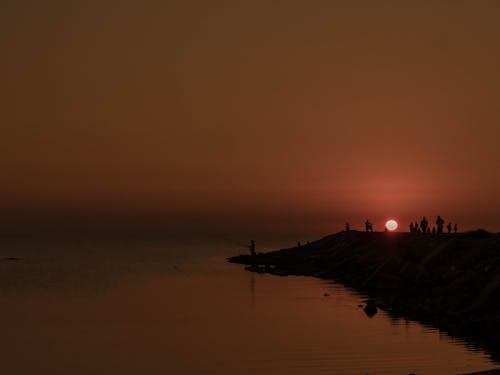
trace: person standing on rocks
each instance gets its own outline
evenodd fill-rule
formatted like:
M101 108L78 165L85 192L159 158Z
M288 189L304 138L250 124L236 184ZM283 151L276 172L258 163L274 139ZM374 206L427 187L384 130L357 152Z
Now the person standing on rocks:
M348 222L346 222L345 225L345 231L348 232L350 231L350 227Z
M421 221L420 224L421 230L422 228L422 233L427 233L428 223L427 219L424 217L426 216L424 216Z
M373 224L369 222L368 218L365 223L365 228L366 232L373 232Z
M458 226L457 223L455 223L454 228L454 233L456 234L458 230Z
M443 226L445 221L438 215L436 220L437 230L437 234L442 234L443 232Z
M252 256L255 256L256 255L255 248L255 242L256 241L252 240L250 242L250 251Z
M450 234L452 229L452 223L450 222L449 224L448 222L447 229L448 234Z

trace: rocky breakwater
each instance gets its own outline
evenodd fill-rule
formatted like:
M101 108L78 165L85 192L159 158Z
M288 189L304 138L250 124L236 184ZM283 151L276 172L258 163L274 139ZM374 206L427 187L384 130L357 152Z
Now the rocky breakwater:
M264 272L282 276L293 275L306 275L331 279L369 295L379 307L387 309L390 313L414 319L424 323L431 324L455 336L464 337L478 343L484 344L498 361L500 344L500 234L493 234L481 230L466 233L434 235L414 233L369 233L353 231L334 234L302 246L265 253L260 253L254 256L244 255L227 258L230 262L246 264L249 271Z

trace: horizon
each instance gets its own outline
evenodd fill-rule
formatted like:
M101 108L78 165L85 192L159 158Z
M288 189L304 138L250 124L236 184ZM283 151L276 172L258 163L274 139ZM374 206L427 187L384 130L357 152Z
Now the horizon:
M364 223L367 217L360 216L355 220L344 220L333 217L324 217L304 216L291 218L286 216L256 217L247 218L247 221L238 221L228 216L205 218L196 223L192 223L193 217L188 215L182 218L178 216L171 217L162 213L136 213L76 214L72 212L67 214L41 213L34 215L4 215L0 220L0 237L24 236L36 238L45 237L50 238L56 236L93 238L144 238L211 239L231 238L248 239L253 237L260 238L294 238L311 240L343 231L347 221L353 231L365 231ZM394 216L381 216L368 218L374 226L374 232L384 232L386 220L394 219L398 222L398 228L393 232L400 233L410 232L409 223L415 221L421 222L422 216L406 221ZM477 230L485 230L492 233L500 233L498 229L466 221L462 222L451 217L442 215L446 225L450 223L458 225L458 232L462 233ZM426 216L431 229L435 225L433 217ZM205 226L210 218L211 226ZM232 220L232 225L226 224Z

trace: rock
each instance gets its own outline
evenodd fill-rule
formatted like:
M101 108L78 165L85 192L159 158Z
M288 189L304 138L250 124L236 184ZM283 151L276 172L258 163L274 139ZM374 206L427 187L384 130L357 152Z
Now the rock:
M363 310L367 316L371 318L372 317L378 312L378 309L374 300L368 300Z

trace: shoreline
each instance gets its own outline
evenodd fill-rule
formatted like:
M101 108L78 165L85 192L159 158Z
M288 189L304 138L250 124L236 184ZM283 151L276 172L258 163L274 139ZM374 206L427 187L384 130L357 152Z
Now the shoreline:
M228 258L228 262L248 265L246 269L253 272L267 273L279 276L298 275L330 279L357 290L369 296L370 300L365 308L376 312L377 307L397 316L404 317L432 326L453 336L463 339L488 351L495 362L500 362L500 235L480 230L466 233L432 235L428 234L395 232L378 232L370 233L354 231L336 233L298 247L251 255L241 255Z

